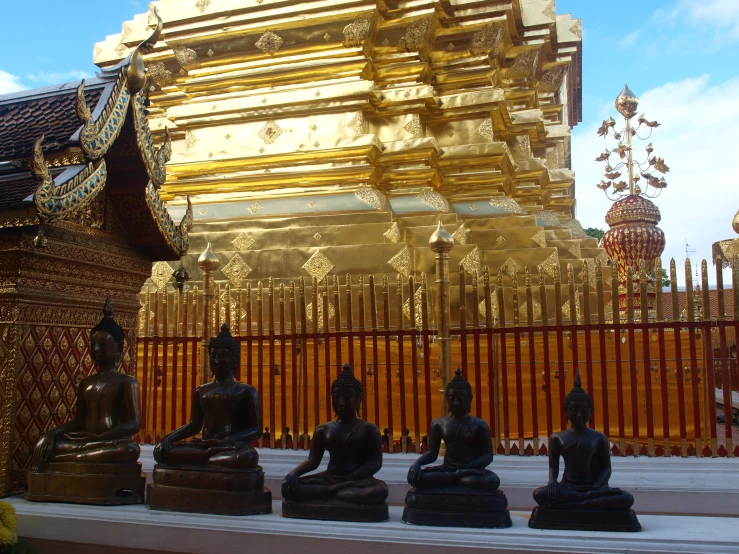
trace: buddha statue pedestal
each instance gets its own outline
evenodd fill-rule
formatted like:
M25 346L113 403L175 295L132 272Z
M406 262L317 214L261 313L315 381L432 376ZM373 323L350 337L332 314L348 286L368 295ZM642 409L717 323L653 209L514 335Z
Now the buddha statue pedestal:
M332 404L338 420L318 426L313 435L309 457L286 476L282 486L282 516L294 518L359 522L381 522L390 518L386 501L388 494L387 484L373 477L382 467L382 445L379 428L356 417L362 398L362 385L353 375L351 368L347 363L331 387ZM327 470L319 474L304 475L318 468L325 451L329 452L330 458Z
M147 505L150 509L239 516L272 513L272 492L264 486L264 473L258 463L258 454L250 444L261 435L261 416L258 393L254 387L234 379L240 356L240 344L231 336L229 325L223 324L219 335L211 340L208 346L211 370L215 377L214 381L200 385L193 394L190 422L164 437L154 449L154 457L158 464L154 467L153 482L147 489ZM201 438L185 440L199 434Z
M117 371L124 344L124 330L112 319L113 307L108 297L103 311L104 317L91 331L90 351L98 373L85 377L79 384L75 413L73 420L53 429L38 441L33 453L31 468L27 475L26 499L33 501L49 501L106 505L134 504L143 502L146 479L138 462L140 448L133 438L140 428L140 395L137 379Z
M610 510L569 509L564 507L556 507L538 506L533 509L529 522L529 527L539 529L598 531L631 532L637 532L641 530L641 526L634 511L630 509Z
M290 518L356 522L382 522L389 520L389 512L387 502L376 504L362 504L343 501L333 498L313 501L297 501L283 500L282 507L282 516ZM377 482L385 485L382 481Z
M27 475L28 488L25 496L26 500L44 502L62 502L107 505L143 504L146 478L141 471L141 464L137 462L120 463L51 462L44 465L43 471L29 471Z
M571 428L554 434L549 438L549 484L534 490L534 498L538 505L533 511L529 520L529 527L539 529L636 532L642 529L632 508L634 500L632 495L617 488L611 488L608 484L611 472L609 441L605 435L588 427L593 408L592 398L582 389L579 371L575 374L574 387L565 399L564 408L568 419L572 424ZM562 481L558 481L560 455L564 459L565 465Z
M260 466L250 470L235 470L205 466L175 467L157 464L153 472L153 483L147 486L147 505L149 509L239 516L272 513L272 495L270 490L264 487L264 474Z
M417 525L448 527L495 528L503 528L510 527L512 523L507 507L508 503L505 494L499 490L493 492L472 490L466 487L453 487L434 489L420 489L413 487L407 492L402 522Z
M448 527L503 528L512 526L506 495L498 489L500 482L496 474L486 468L493 460L492 444L489 427L484 420L469 415L472 399L472 388L462 375L461 369L457 369L455 377L446 387L446 398L451 414L433 421L429 431L429 449L411 467L408 474L408 482L412 487L406 496L402 521L409 524ZM442 439L446 446L444 461L441 466L421 467L435 461L438 457Z

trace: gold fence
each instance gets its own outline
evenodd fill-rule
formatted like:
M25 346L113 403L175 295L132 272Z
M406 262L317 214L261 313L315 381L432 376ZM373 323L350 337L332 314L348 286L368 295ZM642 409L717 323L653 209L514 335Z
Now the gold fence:
M365 389L362 416L385 430L387 450L425 450L425 435L432 419L442 414L441 393L451 367L462 367L474 390L473 413L489 421L497 452L522 455L547 453L547 436L567 425L561 405L578 369L596 407L592 425L610 437L614 453L641 455L739 455L732 447L730 416L720 431L716 424L716 394L726 413L731 414L731 390L737 386L736 359L730 356L739 328L738 271L733 271L733 314L726 314L721 269L717 269L717 313L712 313L706 261L702 263L701 293L693 293L691 262L685 264L687 291L684 310L677 285L675 262L670 263L670 292L655 287L652 308L638 299L650 298L646 275L629 276L620 295L615 267L606 283L599 260L592 271L587 266L578 280L569 265L564 280L557 269L550 275L540 267L517 273L467 273L464 268L433 285L427 277L351 276L282 282L275 279L235 287L214 282L211 303L196 286L183 292L167 287L142 293L137 370L143 391L144 421L141 440L153 442L188 420L193 389L203 381L203 337L226 321L242 345L239 377L255 386L260 393L265 431L263 446L282 448L306 447L314 426L331 419L330 385L344 362L353 366ZM438 323L444 317L450 322L449 337ZM444 338L449 346L448 362L444 362ZM447 292L448 304L439 289ZM212 327L203 333L207 321Z

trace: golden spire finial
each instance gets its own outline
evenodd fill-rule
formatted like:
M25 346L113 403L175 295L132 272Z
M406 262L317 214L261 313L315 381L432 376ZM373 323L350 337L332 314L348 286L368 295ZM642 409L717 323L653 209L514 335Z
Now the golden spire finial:
M446 230L441 221L439 221L437 228L431 236L429 240L429 245L432 250L436 252L442 252L451 250L454 245L454 239L450 233Z
M638 98L630 89L626 83L623 89L615 101L615 105L618 112L623 116L628 119L636 116L639 102Z
M201 269L206 270L216 270L220 265L220 261L212 249L210 241L204 251L203 251L198 259L198 264Z

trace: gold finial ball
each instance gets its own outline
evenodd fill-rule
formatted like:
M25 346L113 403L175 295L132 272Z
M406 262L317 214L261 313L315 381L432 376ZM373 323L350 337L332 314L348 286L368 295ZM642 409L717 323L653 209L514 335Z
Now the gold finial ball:
M211 243L209 242L206 248L202 253L198 259L198 263L199 267L203 270L209 270L213 271L217 269L220 265L220 260L215 254L211 247Z
M738 210L734 217L732 222L732 226L734 231L739 234L739 212Z
M450 233L444 228L443 224L439 221L437 228L431 236L429 240L429 245L432 251L437 252L446 252L451 250L454 245L454 239Z
M623 116L628 119L636 116L639 102L637 97L629 88L627 84L625 84L623 89L615 101L615 105L618 112Z

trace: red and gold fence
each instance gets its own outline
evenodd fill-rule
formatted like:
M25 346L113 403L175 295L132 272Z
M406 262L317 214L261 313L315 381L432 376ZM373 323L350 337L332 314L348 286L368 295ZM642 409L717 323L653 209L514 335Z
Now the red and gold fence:
M498 453L526 455L546 454L548 436L566 425L562 404L579 368L584 386L596 403L592 425L610 437L615 455L739 456L732 446L730 417L719 430L716 424L716 383L724 384L719 400L731 407L731 388L737 389L736 363L731 364L730 351L739 330L739 311L730 320L723 311L724 290L719 279L719 315L711 313L707 298L688 296L683 319L664 321L662 302L671 301L673 314L679 314L675 266L671 266L672 291L664 295L658 287L655 310L650 313L646 304L635 314L633 286L628 287L626 310L607 291L607 285L618 286L616 273L605 284L599 264L577 283L570 268L563 283L558 272L551 276L538 267L536 286L527 269L525 285L519 288L516 275L467 274L462 267L452 282L452 367L462 367L475 392L471 411L489 422ZM350 362L366 391L360 415L389 432L389 449L420 451L425 448L425 434L432 419L439 416L443 373L439 367L439 345L427 279L347 276L343 279L257 283L236 289L216 284L211 321L216 329L227 320L242 346L239 378L257 387L261 397L264 426L270 428L263 447L304 448L315 426L332 418L329 386L343 363ZM203 297L196 288L186 293L153 291L143 295L137 373L143 390L143 441L154 442L189 419L191 393L200 382ZM707 266L703 262L703 291L708 291ZM687 285L692 289L690 265L686 264Z

